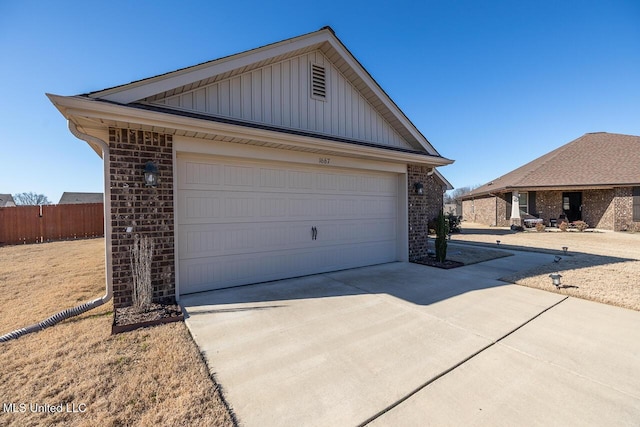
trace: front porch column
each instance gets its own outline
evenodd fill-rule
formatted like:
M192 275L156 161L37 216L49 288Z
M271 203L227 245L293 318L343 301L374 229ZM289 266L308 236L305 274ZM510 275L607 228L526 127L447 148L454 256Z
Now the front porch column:
M511 221L511 225L521 227L522 225L522 220L520 216L519 201L520 196L518 191L512 191L512 204Z

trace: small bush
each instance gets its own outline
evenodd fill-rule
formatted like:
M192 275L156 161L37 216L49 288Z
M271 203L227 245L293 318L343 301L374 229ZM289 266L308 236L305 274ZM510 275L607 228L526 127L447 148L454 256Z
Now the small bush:
M460 231L460 217L457 216L451 213L447 213L446 220L448 225L449 233L459 233Z
M587 223L583 221L575 221L574 224L578 231L582 232L589 227Z
M436 232L437 236L435 244L436 254L436 260L441 263L446 260L447 246L447 235L449 234L449 230L446 223L445 218L441 211L438 217Z
M558 227L561 231L566 232L568 228L568 223L565 221L561 221L558 226Z
M537 232L544 232L546 228L546 226L541 222L537 222L535 226Z

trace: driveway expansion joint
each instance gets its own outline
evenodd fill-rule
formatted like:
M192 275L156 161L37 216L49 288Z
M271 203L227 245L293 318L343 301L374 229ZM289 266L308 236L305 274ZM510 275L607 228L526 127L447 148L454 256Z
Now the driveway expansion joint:
M383 409L358 425L358 427L363 427L369 424L381 416L395 408L407 400L439 379L450 373L474 358L502 341L513 334L545 313L567 300L570 296L565 296L564 298L556 302L521 324L501 337L478 350L459 362L430 379L426 382L387 407Z

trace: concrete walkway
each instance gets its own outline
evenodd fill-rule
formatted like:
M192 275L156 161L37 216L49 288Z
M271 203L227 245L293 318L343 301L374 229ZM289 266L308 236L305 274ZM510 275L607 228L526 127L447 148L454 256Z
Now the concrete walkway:
M638 425L640 410L640 313L500 282L496 279L515 271L553 260L549 254L517 253L513 256L450 270L446 270L401 262L186 296L180 301L188 315L186 322L241 424L251 426L462 425Z

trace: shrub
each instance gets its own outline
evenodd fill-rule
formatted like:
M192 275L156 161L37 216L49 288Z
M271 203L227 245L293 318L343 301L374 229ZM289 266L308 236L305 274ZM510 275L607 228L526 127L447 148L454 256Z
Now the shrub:
M436 251L436 260L439 262L443 262L446 260L448 228L445 219L444 214L440 211L437 222L435 247Z
M578 231L582 232L587 228L589 227L587 223L583 221L575 221L574 224Z
M565 221L561 221L558 226L558 227L561 231L566 232L568 227L568 223Z
M544 232L546 228L546 226L541 222L537 222L535 226L537 232Z
M452 213L448 213L446 219L448 225L448 229L449 233L459 233L460 231L460 217L459 217Z

